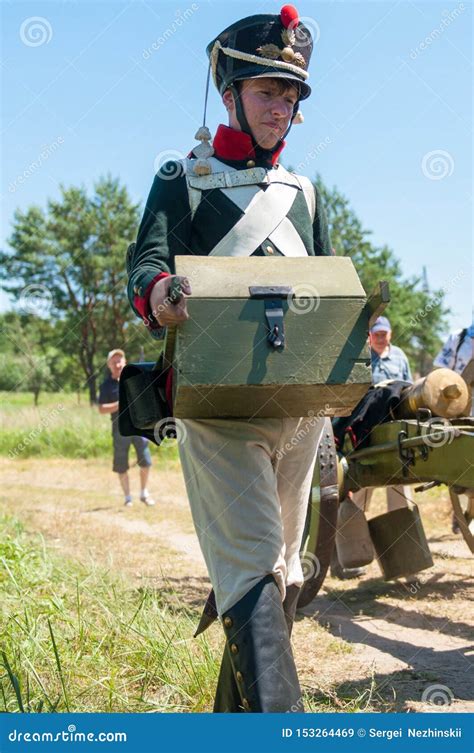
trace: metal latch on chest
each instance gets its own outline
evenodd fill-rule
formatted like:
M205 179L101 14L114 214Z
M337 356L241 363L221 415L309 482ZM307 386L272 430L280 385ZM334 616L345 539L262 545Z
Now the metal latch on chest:
M268 343L274 347L283 349L285 345L284 316L282 301L285 299L288 300L293 296L293 289L289 286L249 286L250 297L256 299L262 299L264 302L265 312L268 329L267 339Z

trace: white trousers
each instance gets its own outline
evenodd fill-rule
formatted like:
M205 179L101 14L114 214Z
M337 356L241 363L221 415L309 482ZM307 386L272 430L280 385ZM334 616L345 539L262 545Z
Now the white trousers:
M313 417L293 418L180 420L179 451L195 528L215 593L218 612L220 616L236 603L267 574L273 574L284 600L287 585L303 585L303 576L299 555L317 450L325 419Z

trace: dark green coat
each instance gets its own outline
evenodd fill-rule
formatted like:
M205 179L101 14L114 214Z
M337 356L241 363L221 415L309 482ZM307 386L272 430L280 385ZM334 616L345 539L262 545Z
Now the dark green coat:
M198 208L192 218L185 174L179 162L172 162L165 165L155 177L139 229L136 243L130 246L127 259L127 269L129 276L127 292L132 307L138 316L142 317L142 299L153 280L161 272L175 273L174 256L188 254L207 255L244 213L218 189L203 190ZM331 255L331 249L326 216L319 193L316 189L316 208L314 222L311 218L303 191L299 191L287 215L297 230L309 255ZM270 247L275 255L281 255L279 249L269 241L264 241L251 255L268 255ZM246 169L248 163L232 161L227 163L238 169Z

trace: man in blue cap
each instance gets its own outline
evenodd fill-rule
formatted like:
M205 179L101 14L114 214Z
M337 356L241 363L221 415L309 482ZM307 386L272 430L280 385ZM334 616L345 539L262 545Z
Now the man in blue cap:
M369 339L371 349L372 383L376 385L387 380L401 380L412 383L413 381L407 357L403 350L391 343L392 331L390 321L385 316L379 316L370 330ZM408 501L412 501L410 487L405 485L398 485L391 487L387 487L387 511L391 511L406 506ZM362 504L363 508L367 511L373 492L373 488L361 490L354 495L354 501Z
M372 380L375 385L388 379L402 380L412 382L412 378L410 368L407 357L401 348L392 345L391 340L392 330L388 318L380 315L370 330L369 339L371 350L372 374Z
M387 380L401 380L409 382L413 381L407 357L403 350L391 343L392 329L388 318L380 315L370 330L369 339L371 349L372 383L376 385ZM400 486L387 487L387 510L390 511L407 506L407 500L412 501L410 486ZM353 495L355 503L362 503L363 510L367 511L373 492L373 488L361 490Z

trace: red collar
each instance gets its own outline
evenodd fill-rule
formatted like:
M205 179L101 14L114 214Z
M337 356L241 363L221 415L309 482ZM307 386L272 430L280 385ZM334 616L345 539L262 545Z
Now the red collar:
M220 123L217 130L212 143L216 157L226 160L237 161L242 161L251 158L255 158L255 153L253 144L250 135L241 131L236 130ZM286 143L284 140L271 156L271 164L275 165Z

